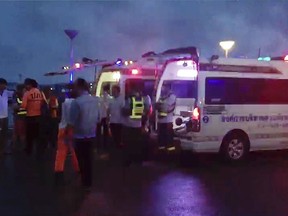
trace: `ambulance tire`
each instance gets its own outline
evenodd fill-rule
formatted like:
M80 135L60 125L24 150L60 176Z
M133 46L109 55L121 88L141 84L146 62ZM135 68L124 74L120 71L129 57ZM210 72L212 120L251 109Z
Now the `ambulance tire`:
M221 145L220 152L221 155L224 160L233 163L243 161L246 159L249 153L250 149L250 143L248 135L243 131L241 130L236 130L229 132L224 138Z

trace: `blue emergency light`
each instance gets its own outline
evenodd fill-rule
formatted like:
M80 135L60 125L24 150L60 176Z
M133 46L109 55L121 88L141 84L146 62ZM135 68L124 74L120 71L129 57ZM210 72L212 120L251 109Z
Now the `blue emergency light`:
M118 58L115 63L115 64L119 66L122 65L122 59Z

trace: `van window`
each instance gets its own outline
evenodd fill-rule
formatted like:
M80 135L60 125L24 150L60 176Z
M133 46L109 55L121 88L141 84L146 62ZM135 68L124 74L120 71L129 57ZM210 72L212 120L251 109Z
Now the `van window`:
M154 89L154 86L155 80L151 80L135 79L127 79L125 82L125 96L129 95L128 94L128 91L127 91L130 85L131 86L132 84L132 87L135 86L139 87L142 92L143 95L148 95L152 98L153 93Z
M193 81L189 80L190 81L184 80L175 80L173 81L169 80L163 82L163 85L167 84L171 85L171 89L174 94L175 94L177 98L197 98L197 81Z
M205 103L208 104L288 104L288 96L287 92L288 88L288 80L274 79L265 79L243 78L224 78L219 77L211 78L206 78L205 93Z

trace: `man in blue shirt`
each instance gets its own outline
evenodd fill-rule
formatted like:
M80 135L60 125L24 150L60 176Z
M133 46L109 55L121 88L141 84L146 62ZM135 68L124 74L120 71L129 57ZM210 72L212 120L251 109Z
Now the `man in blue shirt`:
M74 86L77 96L77 98L72 102L71 107L70 113L69 124L73 129L75 142L75 149L79 164L82 180L82 184L88 191L92 185L92 177L93 147L93 143L95 139L96 135L96 127L98 122L100 118L99 111L100 111L99 102L98 98L94 97L89 94L89 86L87 82L83 79L80 78L75 81Z

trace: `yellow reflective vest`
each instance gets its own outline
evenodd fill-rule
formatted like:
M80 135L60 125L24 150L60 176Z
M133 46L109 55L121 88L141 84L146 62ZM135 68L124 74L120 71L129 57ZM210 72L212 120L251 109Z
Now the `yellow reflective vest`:
M174 102L168 106L168 110L165 111L160 108L158 111L158 118L161 118L159 119L167 117L169 113L173 113L175 109L176 103L176 101L172 101ZM163 106L164 104L168 105L165 103L169 103L168 100L169 100L171 95L173 94L171 92L167 97L161 98L160 97L159 102L160 106Z
M20 107L17 112L17 115L19 115L23 116L27 114L27 111L25 109ZM22 106L20 105L23 103L21 99L17 97L17 101L18 105Z
M132 97L131 100L131 108L132 106L131 112L130 119L137 120L141 120L144 112L144 100L142 96L140 100L138 99L137 101L136 97Z

